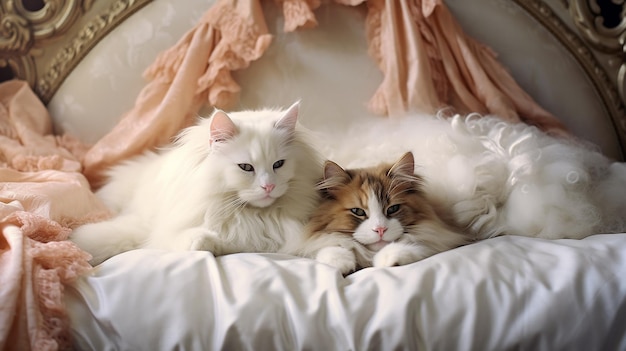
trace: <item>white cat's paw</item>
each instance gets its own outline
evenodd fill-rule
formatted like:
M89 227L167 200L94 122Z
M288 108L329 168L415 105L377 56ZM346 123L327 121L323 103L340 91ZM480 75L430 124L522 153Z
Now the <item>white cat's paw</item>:
M196 251L208 251L216 254L217 248L217 233L207 230L201 230L191 235L190 240L189 250Z
M416 262L429 256L430 256L429 251L424 248L419 246L409 245L398 243L391 243L386 246L375 255L373 259L373 267L388 267L404 265Z
M356 269L356 257L352 251L342 247L334 246L336 247L327 247L320 249L316 256L316 260L322 263L332 266L336 268L343 274L348 274Z

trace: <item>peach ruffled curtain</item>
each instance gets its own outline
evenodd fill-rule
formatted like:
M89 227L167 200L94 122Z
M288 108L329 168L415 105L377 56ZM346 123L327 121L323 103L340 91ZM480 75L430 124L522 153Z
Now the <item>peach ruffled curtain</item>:
M465 34L442 0L333 0L337 3L349 6L367 6L368 14L364 28L369 42L369 52L384 74L383 80L369 103L370 110L378 114L396 117L411 111L433 113L451 106L456 113L468 113L495 114L511 121L523 121L555 134L566 134L566 129L560 121L542 108L518 86L490 49ZM185 34L175 46L161 54L145 73L148 83L137 98L135 106L124 116L116 127L88 151L84 159L84 173L95 187L103 180L103 170L115 163L150 148L167 143L182 128L190 124L195 114L203 104L225 108L232 105L240 88L230 75L231 71L245 68L264 53L272 39L267 29L259 0L220 0L208 10L198 25ZM320 5L320 0L272 0L283 8L285 32L318 26L314 11Z
M260 5L258 0L220 0L210 8L197 25L186 33L175 46L162 53L144 73L149 82L143 89L136 100L134 107L123 116L118 124L86 153L83 161L84 173L94 186L98 186L103 179L103 170L115 163L151 148L168 143L178 131L192 123L198 110L205 104L226 108L234 101L240 88L229 72L247 67L250 62L260 57L271 42Z
M493 51L465 34L442 0L334 0L339 4L354 6L366 3L368 10L365 27L369 43L369 52L384 74L383 81L369 103L369 109L375 113L394 117L403 115L410 111L433 113L447 107L453 107L456 113L469 113L494 114L514 122L522 121L539 127L546 131L558 134L565 132L566 128L558 119L542 108L522 89L498 61ZM285 11L285 17L293 15ZM309 1L300 0L301 4Z

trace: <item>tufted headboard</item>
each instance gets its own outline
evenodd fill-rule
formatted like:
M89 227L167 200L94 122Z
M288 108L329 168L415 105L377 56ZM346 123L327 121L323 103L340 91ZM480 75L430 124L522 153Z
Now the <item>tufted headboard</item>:
M196 23L214 0L188 0L183 7L174 0L16 0L0 2L0 80L17 78L26 80L50 110L57 133L69 132L91 143L108 131L124 111L128 110L144 83L141 74L160 52L173 45L184 32ZM619 40L626 34L626 4L608 1L578 0L446 0L445 2L468 34L491 47L521 86L542 106L561 119L574 134L596 145L608 156L624 161L626 153L626 61L623 53L626 48ZM263 104L283 104L296 98L291 92L296 82L304 84L311 93L306 99L310 105L328 105L324 118L331 118L340 113L368 113L359 102L368 98L381 76L368 54L364 34L358 26L364 12L362 8L347 8L328 2L318 9L319 28L313 30L287 34L282 31L282 20L273 1L266 1L262 4L266 8L268 26L275 39L269 52L247 69L235 73L235 77L243 88L240 98L242 107L252 107ZM279 89L267 85L287 63L292 71ZM304 70L300 66L313 61L330 68L333 74ZM329 84L329 79L336 79L339 71L342 78ZM305 40L298 44L293 40L294 36Z

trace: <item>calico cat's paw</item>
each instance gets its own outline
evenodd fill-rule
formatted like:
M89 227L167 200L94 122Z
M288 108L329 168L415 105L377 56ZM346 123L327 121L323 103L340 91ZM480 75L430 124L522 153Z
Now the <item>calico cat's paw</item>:
M316 260L322 263L332 266L336 268L343 274L348 274L356 269L356 257L352 251L342 247L335 246L331 247L327 247L320 249L316 256Z
M432 252L423 247L398 243L390 243L379 251L373 258L373 267L388 267L404 265L416 262L429 256L432 255Z

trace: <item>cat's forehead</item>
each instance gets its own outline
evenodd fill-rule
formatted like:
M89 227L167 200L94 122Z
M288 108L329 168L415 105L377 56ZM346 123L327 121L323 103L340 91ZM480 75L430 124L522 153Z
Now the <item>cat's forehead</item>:
M280 159L289 158L292 148L287 144L287 139L279 134L267 131L265 132L248 128L242 128L236 136L222 147L222 152L228 154L233 161L251 163L272 163Z
M391 180L386 171L378 168L368 168L366 169L359 169L351 171L352 185L369 191L371 190L375 194L379 194L385 191L390 185Z
M276 122L281 118L284 113L283 111L272 109L264 109L262 110L248 110L232 112L228 113L228 115L235 124L241 127L251 126L252 127L273 127Z
M245 140L252 142L258 139L257 143L263 144L264 140L273 143L283 143L286 139L290 138L290 134L283 130L276 128L276 122L281 118L280 114L277 115L276 112L267 111L260 115L254 114L248 116L246 115L237 114L238 118L231 118L237 127L239 136Z
M248 134L246 133L241 133L228 144L223 150L235 158L240 160L257 161L263 161L265 160L275 162L279 158L286 158L289 154L289 148L287 148L283 142L274 137L263 137L255 133Z
M363 186L359 182L353 181L340 188L338 193L336 193L336 199L346 207L363 207L367 205L369 197L368 188Z
M406 198L419 193L419 184L414 181L389 173L390 165L383 165L383 166L359 169L346 170L350 176L348 182L343 185L340 195L342 201L356 205L366 206L370 200L374 199L379 203L385 205L392 202L404 202Z
M383 199L387 189L385 182L385 180L373 173L361 170L352 170L354 171L349 171L351 178L349 182L345 184L341 191L341 196L346 202L350 202L356 204L360 204L364 206L368 204L372 197L374 197L379 200Z

